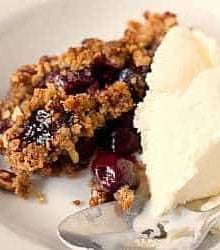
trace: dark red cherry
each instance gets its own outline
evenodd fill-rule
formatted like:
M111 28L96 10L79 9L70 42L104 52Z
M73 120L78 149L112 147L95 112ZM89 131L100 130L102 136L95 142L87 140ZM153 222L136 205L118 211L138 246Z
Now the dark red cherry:
M112 193L116 192L121 186L125 185L129 185L129 187L133 188L137 186L138 182L137 171L136 171L134 162L129 159L127 159L123 156L119 154L101 151L98 151L93 161L92 162L91 167L93 174L100 185L103 189L104 191Z

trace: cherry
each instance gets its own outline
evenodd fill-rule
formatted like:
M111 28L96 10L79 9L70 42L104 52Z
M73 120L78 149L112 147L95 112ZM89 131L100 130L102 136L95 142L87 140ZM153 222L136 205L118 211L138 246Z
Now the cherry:
M133 188L137 187L138 183L137 171L136 171L134 162L132 160L121 155L120 154L101 151L97 151L96 155L91 164L91 168L94 175L96 179L104 191L112 193L116 192L121 186L125 185L129 185L129 187Z

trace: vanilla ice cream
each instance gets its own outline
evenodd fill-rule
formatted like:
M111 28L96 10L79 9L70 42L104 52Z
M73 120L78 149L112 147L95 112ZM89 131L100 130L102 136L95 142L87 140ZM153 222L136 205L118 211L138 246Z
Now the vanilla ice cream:
M134 123L141 135L141 141L143 149L143 153L142 158L147 167L146 172L149 179L151 195L151 212L156 216L168 211L179 204L183 204L187 201L214 195L220 193L220 50L215 40L198 31L192 31L183 27L174 27L167 34L156 52L152 66L152 72L148 74L146 80L150 87L150 90L142 103L140 103L136 111Z

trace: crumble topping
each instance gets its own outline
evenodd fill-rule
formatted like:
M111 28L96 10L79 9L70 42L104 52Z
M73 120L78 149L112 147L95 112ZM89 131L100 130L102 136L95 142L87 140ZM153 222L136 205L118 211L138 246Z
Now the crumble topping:
M122 113L127 111L134 106L127 87L123 82L117 82L92 96L88 94L81 94L74 96L70 96L66 97L62 91L60 92L52 85L47 89L35 89L33 96L24 108L26 111L6 133L8 142L8 146L5 154L11 165L12 169L16 171L25 171L32 172L44 168L46 164L57 161L59 155L64 152L69 156L73 163L79 163L79 156L75 146L80 137L92 137L96 128L103 126L106 120L116 118ZM62 119L63 112L71 112L72 120L70 124ZM53 109L60 105L61 111Z
M112 121L119 119L125 114L133 111L139 101L143 99L147 88L145 81L145 75L150 69L153 53L170 27L176 24L176 16L170 13L156 14L146 12L144 24L133 21L129 22L128 26L122 38L116 41L107 42L97 39L87 39L83 41L81 47L71 48L60 56L43 56L37 63L23 66L14 73L11 78L11 87L7 98L0 103L0 151L11 166L12 172L0 170L0 187L25 198L31 193L32 187L29 179L32 174L36 173L47 176L57 175L64 172L73 177L77 170L88 166L91 157L97 149L98 134L107 128ZM134 192L125 186L117 192L116 198L125 210L130 207L133 199ZM94 185L92 189L92 197L90 201L91 206L99 204L109 200L108 194ZM137 133L130 127L127 131L136 145L138 140L132 137L132 133ZM120 126L127 128L128 124Z

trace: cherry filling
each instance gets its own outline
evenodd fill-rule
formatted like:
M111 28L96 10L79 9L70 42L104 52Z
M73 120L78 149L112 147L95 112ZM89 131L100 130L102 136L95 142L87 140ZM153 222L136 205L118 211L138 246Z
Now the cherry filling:
M133 120L134 112L130 111L119 118L115 120L108 122L105 127L97 131L97 135L96 138L98 146L106 151L125 154L130 154L141 151L140 141L140 137L136 130L133 126Z
M106 152L102 151L98 151L91 165L91 167L93 174L103 190L106 192L113 193L117 191L121 186L125 185L129 185L130 188L136 188L138 184L138 176L136 168L134 162L128 158L122 155L115 153Z
M70 71L70 70L64 75L59 72L59 70L57 70L49 74L46 79L49 82L54 83L57 87L61 87L64 88L65 92L68 94L75 94L85 92L94 84L97 82L92 74L92 73L90 68L86 68L76 71Z
M133 126L133 121L134 111L132 110L123 115L119 118L115 120L108 122L105 127L98 130L96 134L96 143L100 149L97 152L94 160L93 160L91 169L99 188L101 187L102 190L111 194L112 195L108 197L113 197L113 193L117 191L121 186L125 185L129 185L130 188L135 188L138 184L137 164L135 160L130 155L141 150L140 141L140 137L136 130Z
M94 93L98 89L103 89L107 85L109 85L119 80L127 83L129 86L135 101L136 102L140 101L144 96L145 91L147 87L145 83L145 78L146 74L149 70L149 66L141 66L137 67L132 63L127 62L127 65L121 68L116 67L116 66L108 61L103 55L94 59L94 61L91 65L79 70L75 70L75 71L68 69L61 71L59 69L55 69L38 82L36 87L41 88L45 88L47 83L52 83L59 87L63 88L67 94L75 94L87 92L88 93ZM134 86L141 86L143 90L141 94L137 91Z
M20 137L22 138L22 142L26 145L30 143L35 143L38 145L45 145L47 141L51 140L51 139L53 135L60 127L64 126L68 127L72 125L73 119L73 114L69 112L65 112L62 108L62 116L55 121L53 123L51 112L44 109L36 109L38 110L34 111L28 120L24 125L24 130Z
M140 139L138 134L133 130L129 128L116 128L110 135L110 141L111 151L114 152L118 153L131 154L136 152L140 150Z
M97 147L95 143L95 139L93 138L91 138L81 137L77 143L76 145L76 149L79 154L79 161L75 167L78 169L81 169L86 167L90 164L89 163L91 157L94 153Z
M69 69L62 73L59 69L56 69L50 73L40 81L37 86L39 88L46 88L46 82L53 83L58 87L62 87L67 94L76 94L86 92L93 92L99 89L104 88L106 84L111 84L119 79L120 70L113 65L107 62L107 60L103 57L99 57L94 60L93 64L82 69L73 71Z
M71 127L71 126L73 123L73 116L72 112L67 112L63 110L63 107L62 109L61 107L60 112L62 115L55 121L54 130L55 131L59 128L63 126L66 127Z
M138 186L138 176L135 162L131 159L130 155L141 150L140 142L140 138L136 130L133 126L133 122L134 110L123 115L119 118L108 122L104 128L99 129L96 133L94 138L80 138L76 145L76 149L79 155L79 162L75 165L75 169L80 169L89 165L89 162L95 151L98 149L91 164L92 172L97 182L103 190L111 195L124 185L129 185L130 189ZM66 69L64 73L57 69L48 74L45 78L40 81L37 87L45 88L47 82L55 84L58 87L62 87L67 94L76 94L86 92L92 94L97 90L109 85L118 80L127 83L131 91L133 98L136 103L144 97L147 87L145 83L145 77L150 68L143 66L135 67L133 63L123 68L118 68L114 65L110 64L103 56L94 60L92 65L76 71ZM65 112L60 105L51 108L62 115L56 121L52 122L52 118L51 113L43 109L39 109L34 112L24 126L24 131L22 135L22 139L25 145L33 142L39 145L45 144L53 135L56 130L63 126L70 127L73 122L73 114L69 112ZM141 86L142 90L141 95L135 87Z
M34 111L29 119L24 126L24 130L21 136L22 140L25 144L33 143L33 142L39 145L45 144L52 136L51 126L52 124L52 120L51 113L43 109L39 109L35 111Z
M121 69L110 63L103 57L100 57L96 58L92 65L91 69L95 79L96 79L99 84L99 88L104 88L106 84L107 85L111 84L116 81L119 80L119 77Z

